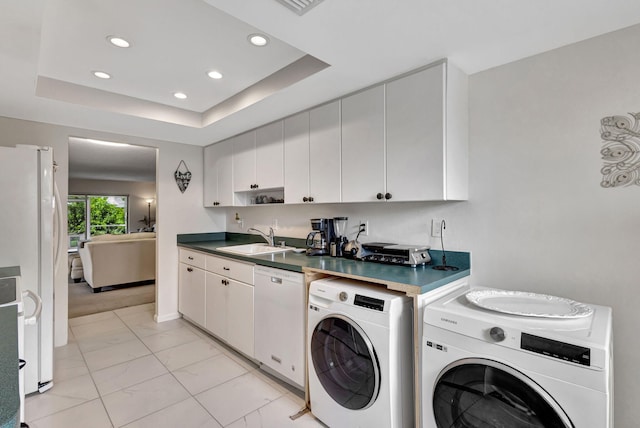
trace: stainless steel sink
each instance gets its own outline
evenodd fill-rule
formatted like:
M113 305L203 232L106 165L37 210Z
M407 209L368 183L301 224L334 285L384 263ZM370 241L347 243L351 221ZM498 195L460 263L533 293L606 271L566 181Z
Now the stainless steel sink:
M294 247L270 246L265 243L253 243L251 244L247 244L223 247L216 248L219 251L227 252L241 255L259 255L280 253L290 251L294 249Z

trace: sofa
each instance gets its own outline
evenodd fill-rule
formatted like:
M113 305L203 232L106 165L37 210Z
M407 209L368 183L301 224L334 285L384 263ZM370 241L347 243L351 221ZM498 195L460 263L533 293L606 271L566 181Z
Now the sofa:
M103 287L155 280L156 262L156 232L145 232L119 235L103 235L95 236L89 241L81 242L78 251L82 262L84 278L94 292L101 292Z

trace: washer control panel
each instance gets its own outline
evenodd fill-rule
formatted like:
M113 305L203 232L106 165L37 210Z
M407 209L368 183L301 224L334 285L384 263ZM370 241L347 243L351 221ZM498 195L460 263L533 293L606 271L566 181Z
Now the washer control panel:
M591 349L558 341L533 335L526 333L521 333L521 349L526 350L562 360L587 366L591 366Z
M366 296L358 294L356 294L354 300L354 305L362 307L379 311L384 311L384 300L379 299Z

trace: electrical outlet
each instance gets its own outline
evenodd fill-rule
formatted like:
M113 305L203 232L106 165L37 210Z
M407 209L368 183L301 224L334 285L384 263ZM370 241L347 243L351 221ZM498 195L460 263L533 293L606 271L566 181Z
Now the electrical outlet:
M369 224L368 220L361 220L359 223L359 225L364 225L364 229L360 235L363 236L368 236L369 234Z
M431 226L431 236L434 237L441 237L442 229L442 224L443 220L441 219L432 219Z

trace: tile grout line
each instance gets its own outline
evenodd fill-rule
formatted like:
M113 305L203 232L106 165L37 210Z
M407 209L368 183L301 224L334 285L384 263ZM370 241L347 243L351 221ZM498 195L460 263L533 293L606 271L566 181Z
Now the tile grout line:
M103 395L98 388L94 374L99 371L108 369L121 364L127 364L151 355L164 368L166 372L126 387L129 388L169 374L188 395L188 397L126 423L123 426L136 422L191 399L210 417L221 426L228 426L245 419L256 411L261 419L264 408L281 399L289 400L294 403L299 396L294 393L294 387L264 371L250 359L232 348L209 333L186 321L174 328L159 331L146 337L164 333L180 328L184 328L198 337L192 341L177 344L154 352L134 330L136 323L131 325L115 310L110 310L113 316L106 319L118 319L135 338L140 341L149 353L135 358L95 370L89 369L86 357L72 328L84 325L97 324L105 319L90 322L76 326L70 326L73 342L79 353L90 377L93 386L97 393L97 398L80 403L34 420L34 422L86 404L99 399L103 409L112 427L116 427L111 415L108 411L103 398L126 388L121 388ZM234 381L246 375L250 375L273 389L278 394L275 398L269 400L259 407L242 416L226 425L222 424L204 405L196 396ZM245 372L214 386L193 394L179 380L174 373L191 365L200 363L209 359L218 358L223 356L241 367ZM187 364L172 370L158 357L158 353L196 342L202 341L215 347L220 353ZM131 314L151 312L145 309L129 313ZM98 351L102 349L107 350L108 346L87 352ZM121 343L132 342L133 339Z
M98 371L117 366L119 364L127 363L151 355L170 373L169 369L159 360L155 354L142 340L125 320L121 318L119 314L114 309L113 313L126 327L136 338L136 340L140 341L145 348L150 352L150 354L142 356L120 363L97 370ZM123 426L116 426L103 400L103 396L97 386L96 384L95 386L102 404L113 428L120 428ZM156 379L167 374L166 372L164 374L157 376L151 378L133 385L127 386L130 387L141 384L150 380ZM151 413L143 416L135 420L127 422L124 426L146 417L154 413ZM93 378L93 371L89 369L89 370L95 385L95 380ZM123 388L119 390L111 392L110 394L121 391L126 388ZM139 311L143 313L147 311ZM84 353L82 353L82 354L84 358ZM105 394L106 397L109 394ZM163 410L161 409L157 411Z

